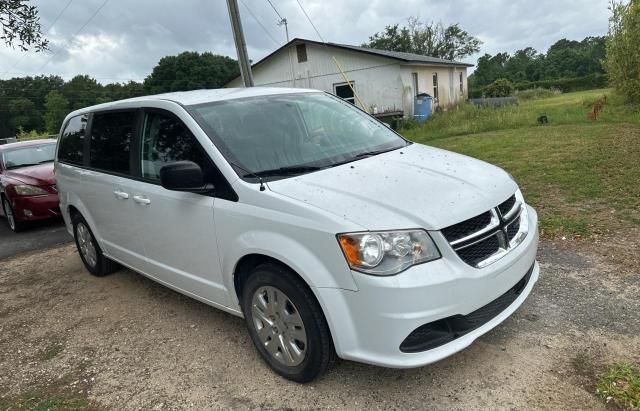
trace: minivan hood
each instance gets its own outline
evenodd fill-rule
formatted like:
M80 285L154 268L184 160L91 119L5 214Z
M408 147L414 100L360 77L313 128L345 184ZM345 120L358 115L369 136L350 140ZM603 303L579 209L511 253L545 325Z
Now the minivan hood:
M516 191L517 186L505 171L488 163L462 155L418 144L413 144L404 148L335 167L291 178L269 182L268 186L273 191L325 210L358 224L368 230L419 228L437 230L468 219L484 212L504 201Z
M13 169L5 171L5 175L11 178L26 184L38 186L51 185L55 183L54 172L54 162L49 162L38 165Z

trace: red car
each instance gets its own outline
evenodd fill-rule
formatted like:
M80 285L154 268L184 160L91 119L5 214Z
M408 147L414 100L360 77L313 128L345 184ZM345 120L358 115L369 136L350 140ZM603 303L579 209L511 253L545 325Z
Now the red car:
M0 146L0 198L2 205L1 209L8 222L10 228L16 233L24 228L25 222L46 219L60 216L59 201L53 172L56 143L54 140L33 140L33 141L13 143Z

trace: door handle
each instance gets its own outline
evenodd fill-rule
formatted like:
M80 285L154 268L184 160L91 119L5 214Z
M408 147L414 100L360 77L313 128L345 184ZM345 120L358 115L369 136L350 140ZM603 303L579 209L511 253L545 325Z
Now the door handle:
M120 190L116 190L113 192L116 197L120 199L124 199L125 200L129 198L129 194Z
M137 196L133 196L133 200L137 203L145 205L147 205L151 203L151 200L147 198L142 196L136 195Z

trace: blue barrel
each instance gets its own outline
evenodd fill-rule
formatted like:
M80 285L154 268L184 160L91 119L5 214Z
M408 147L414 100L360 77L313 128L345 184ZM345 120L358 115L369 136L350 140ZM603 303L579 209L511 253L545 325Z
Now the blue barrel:
M423 123L430 117L431 113L432 97L425 93L421 93L416 96L414 102L414 116L415 120L419 123Z

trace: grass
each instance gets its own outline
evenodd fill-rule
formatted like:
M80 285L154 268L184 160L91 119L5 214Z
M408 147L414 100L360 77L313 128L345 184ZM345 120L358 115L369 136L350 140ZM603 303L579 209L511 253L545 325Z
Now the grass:
M640 225L640 184L640 114L624 106L607 89L586 92L570 93L543 99L526 101L515 107L483 108L464 107L459 110L439 114L424 125L402 131L406 137L415 141L466 154L503 167L513 175L519 183L528 201L536 208L540 215L542 234L549 236L586 236L607 232L617 225ZM608 102L597 121L586 120L589 104L604 94L608 95ZM545 111L551 123L545 126L536 125L536 117Z
M583 124L591 124L586 115L590 110L591 104L600 97L606 94L609 100L597 123L610 123L631 121L640 124L640 113L624 106L618 96L613 95L611 91L605 89L555 95L553 97L523 101L519 105L498 108L484 107L479 108L471 105L462 105L445 112L434 114L428 122L421 126L414 127L408 130L403 130L403 134L410 139L431 141L436 139L454 136L474 134L492 131L526 128L537 126L537 118L544 113L548 117L550 125Z
M609 370L599 381L597 386L596 393L608 403L613 402L620 407L624 409L635 410L640 410L640 370L627 363L613 365Z

